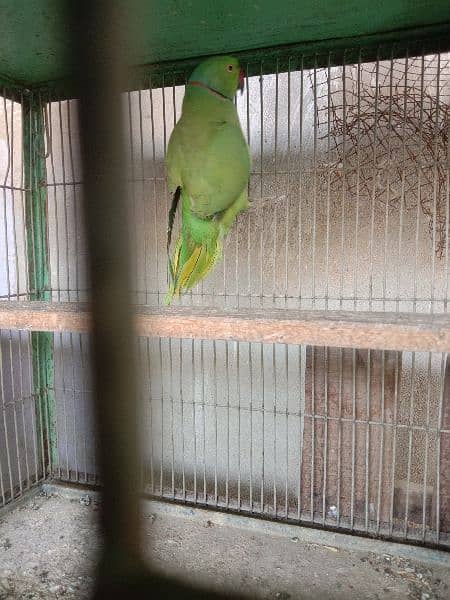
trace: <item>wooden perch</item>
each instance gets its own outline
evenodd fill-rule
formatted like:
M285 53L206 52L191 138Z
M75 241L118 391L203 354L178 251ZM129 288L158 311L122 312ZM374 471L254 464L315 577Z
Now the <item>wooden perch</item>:
M268 343L303 344L321 346L413 351L430 351L445 352L450 351L450 314L428 314L307 310L286 310L280 309L264 310L252 309L226 310L192 307L173 308L134 306L136 335L147 337L210 339ZM0 302L0 329L63 332L89 332L93 323L87 306L74 303L59 303L12 301Z

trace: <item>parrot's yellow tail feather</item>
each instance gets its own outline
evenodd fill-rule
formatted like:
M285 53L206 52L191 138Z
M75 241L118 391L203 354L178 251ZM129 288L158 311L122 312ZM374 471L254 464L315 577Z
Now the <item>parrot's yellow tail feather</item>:
M169 258L169 273L170 279L169 290L165 298L164 303L166 305L170 305L174 295L179 296L180 290L175 288L176 276L179 264L180 254L182 244L182 240L181 236L178 240L174 251L172 260Z
M195 245L188 259L181 266L182 256L183 255L182 248L183 242L181 237L177 244L170 267L171 271L171 284L165 300L165 304L169 305L174 297L180 295L183 289L190 289L196 285L209 273L220 258L222 254L222 242L218 237L213 244L213 249L207 244Z
M207 248L205 257L204 264L199 272L197 277L195 281L189 283L189 288L196 284L199 281L207 276L216 264L220 259L222 255L222 244L220 238L217 238L215 246L213 252L209 253Z
M180 290L185 287L188 287L190 279L194 274L203 251L203 246L197 246L192 253L188 260L185 262L177 279L177 288Z

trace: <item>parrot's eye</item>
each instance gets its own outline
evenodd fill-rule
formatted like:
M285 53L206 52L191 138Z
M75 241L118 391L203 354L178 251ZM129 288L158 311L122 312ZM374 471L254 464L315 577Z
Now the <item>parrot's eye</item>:
M233 71L233 65L228 65L228 66L227 68L229 72Z

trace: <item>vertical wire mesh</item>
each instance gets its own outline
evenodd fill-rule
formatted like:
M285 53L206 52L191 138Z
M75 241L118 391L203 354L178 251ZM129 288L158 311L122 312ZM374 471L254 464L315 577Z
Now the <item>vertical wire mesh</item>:
M252 151L253 171L249 186L251 205L228 238L223 265L180 303L227 306L298 307L421 311L446 311L448 280L448 220L440 250L436 226L442 192L447 198L448 190L424 185L424 170L434 169L438 177L442 153L438 131L448 130L448 77L448 57L412 57L367 63L361 54L358 63L335 67L331 54L322 68L316 56L311 70L298 70L305 57L290 58L288 72L263 73L248 80L246 95L237 98L237 108ZM158 495L260 514L433 543L448 544L448 533L437 523L442 504L442 442L449 434L437 417L443 409L446 366L446 355L284 347L236 343L172 340L167 349L163 343L155 351L163 353L158 372L164 397L152 398L152 410L157 406L163 431L156 427L152 432L161 442L151 460L160 464ZM162 166L165 145L180 107L183 88L170 85L161 94L161 100L152 104L153 161ZM425 102L431 118L436 165L420 163L420 148L429 142L422 137ZM418 95L416 122L411 125L410 98ZM175 341L180 348L178 369L173 364ZM159 236L164 235L165 211L160 212ZM172 474L178 452L181 479ZM161 298L165 281L161 287L149 297ZM431 189L434 195L432 212L427 209ZM181 446L174 450L174 441L181 434ZM438 95L440 117L436 114L435 99ZM173 74L166 74L165 81L173 81Z
M0 506L21 495L42 478L44 472L41 464L37 422L39 417L35 410L35 401L32 384L31 361L31 339L27 333L2 329L0 336ZM29 290L27 263L27 246L25 204L25 183L23 157L21 95L6 88L1 90L0 103L0 195L2 206L0 213L0 260L2 267L0 274L0 301L18 300L27 297Z
M157 496L274 517L449 546L449 536L449 372L446 355L437 353L383 352L212 341L137 339L141 372L143 415L142 482L146 491ZM254 164L249 184L250 209L240 217L225 243L224 260L200 286L181 298L180 304L227 307L302 308L428 312L448 311L449 263L449 172L448 153L450 62L449 55L423 55L366 62L362 50L357 61L335 66L335 56L291 56L287 67L266 75L264 63L250 64L246 92L235 101ZM134 240L134 303L161 305L166 291L165 238L168 201L164 167L165 147L181 109L186 74L170 72L150 76L140 89L124 95L124 120L127 130L129 198ZM41 96L48 125L47 187L52 301L83 301L87 298L84 231L79 212L82 193L76 103ZM3 503L42 476L39 423L46 415L35 414L30 379L30 337L3 331L1 341L2 444L0 448L0 499ZM57 460L52 475L64 480L94 483L98 481L95 437L92 424L89 343L87 335L55 334L55 390L57 405ZM4 299L26 297L28 289L20 116L15 120L18 104L5 99L1 112L3 218L0 241L6 261L1 294Z

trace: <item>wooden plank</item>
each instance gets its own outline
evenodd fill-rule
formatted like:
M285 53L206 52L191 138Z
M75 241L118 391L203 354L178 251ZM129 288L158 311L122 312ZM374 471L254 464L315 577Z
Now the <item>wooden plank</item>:
M9 301L0 303L0 329L5 329L46 332L89 332L92 326L90 314L86 305L71 303L55 303L36 301Z
M450 352L450 314L424 314L338 311L266 310L243 309L231 311L208 308L172 308L135 306L136 333L140 336L174 338L215 339L270 343L301 344L365 349ZM87 306L70 303L59 303L10 301L0 303L0 328L34 331L55 331L86 332L91 329L91 319Z

